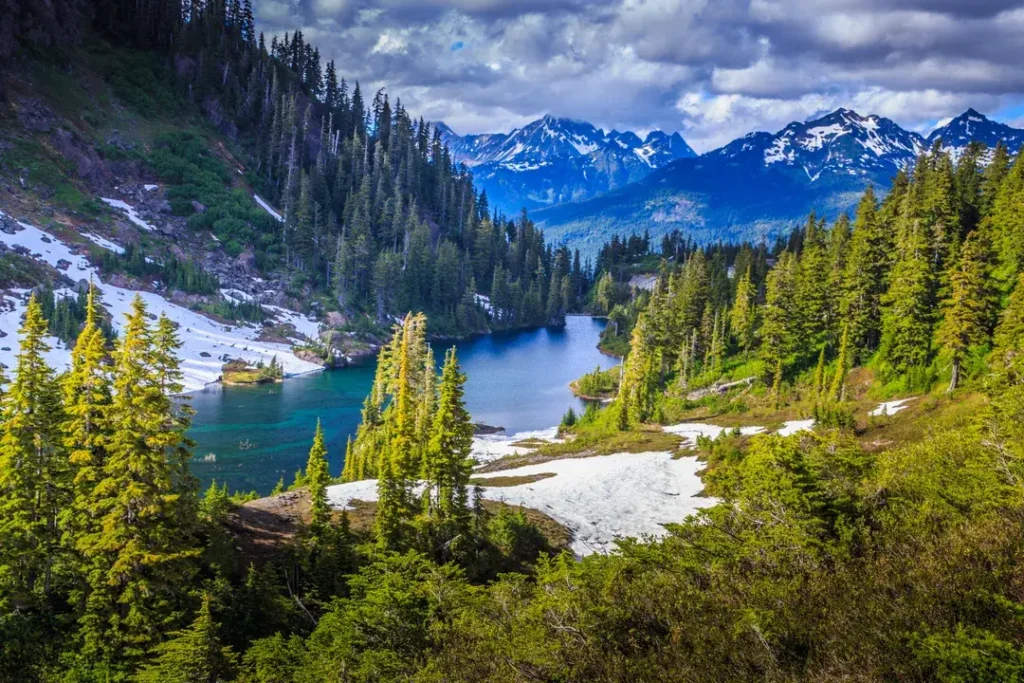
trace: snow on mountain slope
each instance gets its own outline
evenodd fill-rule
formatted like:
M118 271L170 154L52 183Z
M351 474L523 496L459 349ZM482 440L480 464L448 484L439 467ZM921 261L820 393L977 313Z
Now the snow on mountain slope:
M633 132L603 131L586 122L546 116L510 133L459 136L443 123L435 124L449 148L454 161L472 169L476 184L487 192L491 204L513 214L523 207L532 208L566 202L583 200L643 178L654 170L677 159L696 156L678 133L670 135L654 130L643 140Z
M655 240L676 229L700 243L771 239L803 222L811 211L832 221L842 212L852 212L868 184L883 195L898 171L911 167L936 139L942 138L944 146L957 158L972 140L991 147L1002 141L1013 155L1024 143L1024 131L990 120L971 109L931 133L927 139L881 116L864 116L847 109L841 109L805 122L792 122L777 133L754 132L696 158L681 158L656 169L640 180L577 203L539 208L531 214L550 241L564 242L591 257L612 234L627 235L647 230Z
M165 314L178 325L178 333L183 345L180 351L186 391L197 390L219 378L226 358L240 358L254 363L259 361L268 362L275 355L288 375L302 374L320 370L320 366L299 359L292 353L289 345L256 341L262 329L254 325L231 326L217 322L203 315L172 303L155 293L133 291L102 282L96 269L57 238L27 223L19 222L21 230L13 234L0 233L0 241L12 248L23 247L34 258L61 270L73 281L93 281L100 293L102 305L110 312L115 329L121 330L135 294L140 294L152 315ZM12 369L16 363L18 332L29 294L28 290L14 290L2 297L3 309L0 313L0 330L5 334L0 349L0 363ZM315 336L319 324L294 312L274 309L284 322L291 322L300 334ZM59 372L70 365L70 351L58 339L52 338L48 342L53 348L47 359ZM62 289L54 293L59 297L75 295L72 289Z
M1005 124L992 121L972 108L931 132L926 140L930 146L936 140L941 139L943 148L949 151L956 161L972 141L984 143L990 150L1001 142L1007 147L1011 156L1016 155L1024 143L1024 130L1013 128Z
M812 183L826 176L857 176L886 181L898 171L912 164L917 155L926 148L925 140L920 135L903 129L891 120L876 116L862 116L848 109L839 109L824 117L806 122L792 122L776 134L754 133L708 153L707 157L765 166L779 165L801 172Z

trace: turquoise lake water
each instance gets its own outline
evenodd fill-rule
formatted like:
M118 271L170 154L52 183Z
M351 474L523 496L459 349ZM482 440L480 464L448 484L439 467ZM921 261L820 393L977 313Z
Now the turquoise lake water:
M340 474L346 438L355 433L363 400L371 387L375 364L371 361L359 366L290 379L280 384L251 387L210 387L192 395L191 402L196 412L189 436L197 443L192 468L206 487L212 479L227 483L231 490L254 490L266 495L281 477L290 483L296 470L305 465L317 418L322 420L327 438L332 475ZM475 422L504 427L509 434L555 427L569 406L581 410L584 404L570 393L569 382L599 365L604 369L618 364L616 360L600 353L596 346L605 321L583 317L569 317L564 329L542 329L485 335L455 343L460 364L467 377L465 400ZM435 356L440 360L449 344L434 343Z

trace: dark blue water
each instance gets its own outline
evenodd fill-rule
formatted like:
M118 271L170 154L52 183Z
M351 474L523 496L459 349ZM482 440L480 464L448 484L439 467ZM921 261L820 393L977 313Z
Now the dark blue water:
M206 486L212 479L227 483L231 490L253 490L267 494L282 476L290 484L296 470L305 464L318 417L322 421L327 439L332 475L340 474L346 439L356 431L363 401L372 384L375 363L371 361L364 365L287 380L281 384L252 387L212 387L192 395L191 402L196 411L190 436L197 443L192 468ZM582 409L582 403L570 394L569 382L599 365L607 369L618 361L601 354L596 347L604 321L570 316L564 329L544 329L486 335L456 343L458 358L467 377L465 399L475 422L504 427L510 433L555 427L569 407ZM435 357L442 359L448 344L434 343Z

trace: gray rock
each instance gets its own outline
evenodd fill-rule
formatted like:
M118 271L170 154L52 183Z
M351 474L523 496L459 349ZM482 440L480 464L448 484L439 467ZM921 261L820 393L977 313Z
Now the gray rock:
M7 216L2 216L0 219L0 232L13 235L24 229L19 225L17 221Z
M195 200L192 200L191 203L193 210L197 213L205 213L207 207L201 203Z

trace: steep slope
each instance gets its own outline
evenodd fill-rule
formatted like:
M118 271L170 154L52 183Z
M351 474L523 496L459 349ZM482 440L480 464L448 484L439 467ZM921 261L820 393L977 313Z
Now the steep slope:
M654 238L676 229L699 241L757 239L778 234L800 222L812 210L831 219L853 207L869 183L884 192L897 172L913 165L916 158L939 136L955 154L974 139L991 146L1001 141L1015 152L1024 140L1024 132L989 120L971 110L931 134L927 139L883 117L860 115L846 108L811 121L792 123L776 133L755 132L697 158L676 160L640 181L588 201L551 207L533 213L548 238L592 253L613 234L649 231Z
M696 156L680 135L653 131L644 140L632 132L604 131L584 122L547 116L506 134L458 135L444 124L437 124L443 139L449 146L454 161L465 165L473 171L477 185L487 192L491 204L509 213L567 202L581 201L641 179L653 171L675 160Z

